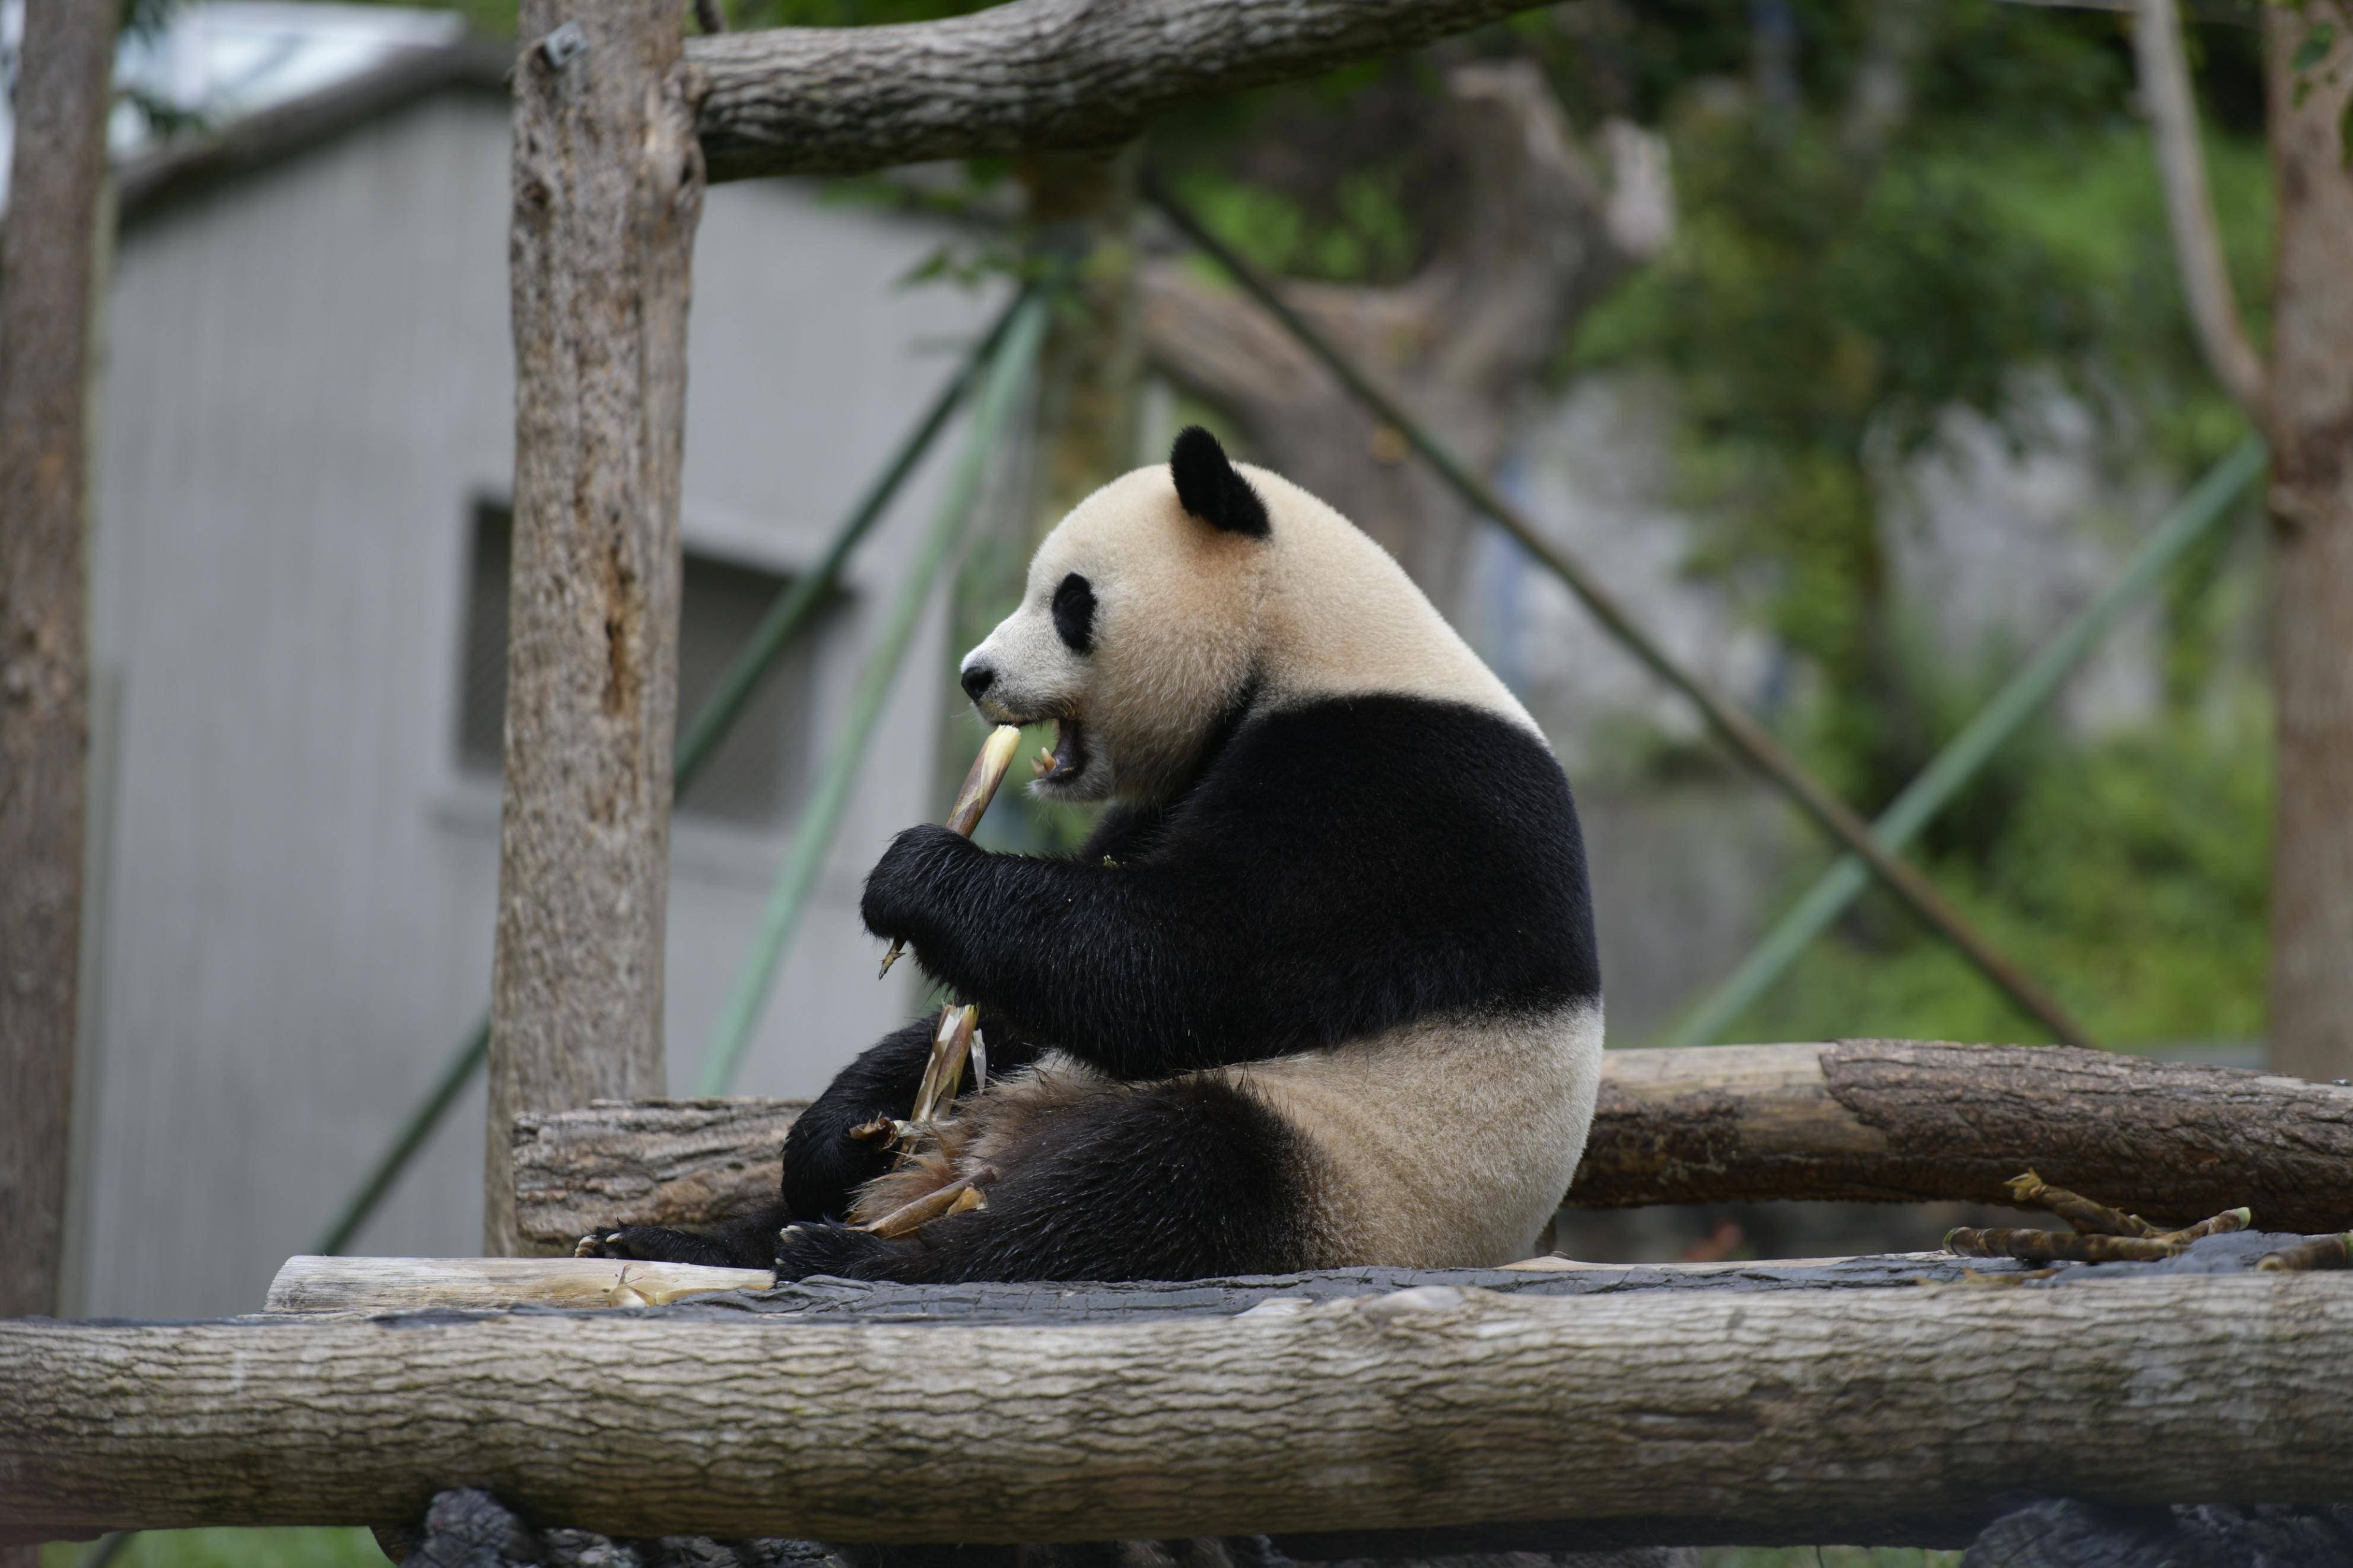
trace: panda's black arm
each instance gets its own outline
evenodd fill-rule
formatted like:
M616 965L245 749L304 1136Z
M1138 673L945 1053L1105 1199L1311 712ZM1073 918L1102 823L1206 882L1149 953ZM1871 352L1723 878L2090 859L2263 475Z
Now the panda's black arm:
M874 934L907 938L923 969L958 994L968 996L1113 1076L1140 1079L1218 1063L1216 1049L1205 1043L1182 977L1216 971L1216 960L1176 929L1166 873L1066 859L992 854L951 832L930 825L902 832L869 878L862 908Z
M1333 1045L1432 1016L1522 1012L1599 994L1581 843L1565 778L1542 742L1490 715L1435 703L1371 699L1323 704L1250 727L1193 793L1113 864L992 854L936 826L901 834L869 879L863 910L871 931L910 941L922 965L959 993L1114 1077L1141 1079Z

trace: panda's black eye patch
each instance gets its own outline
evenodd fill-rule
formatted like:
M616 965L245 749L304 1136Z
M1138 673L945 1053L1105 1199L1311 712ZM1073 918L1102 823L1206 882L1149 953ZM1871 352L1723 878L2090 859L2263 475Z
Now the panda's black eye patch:
M1092 652L1095 598L1091 584L1084 576L1073 574L1067 575L1056 588L1050 607L1056 629L1062 641L1073 651L1083 656Z

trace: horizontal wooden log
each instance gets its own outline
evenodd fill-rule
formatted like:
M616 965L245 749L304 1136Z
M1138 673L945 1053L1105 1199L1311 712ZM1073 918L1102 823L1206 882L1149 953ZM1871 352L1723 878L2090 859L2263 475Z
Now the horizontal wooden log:
M282 1266L268 1290L264 1310L274 1314L439 1309L480 1310L529 1304L584 1309L658 1306L700 1295L772 1287L774 1276L767 1271L596 1258L454 1258L297 1256Z
M2353 1447L2353 1276L2243 1274L2088 1281L2048 1289L1967 1285L1826 1293L1650 1292L1563 1300L1433 1286L1278 1313L1061 1326L835 1323L673 1308L657 1314L280 1319L176 1326L0 1321L0 1532L37 1539L115 1527L413 1522L441 1487L483 1484L532 1517L617 1535L789 1536L837 1541L1008 1542L1451 1527L1528 1521L1706 1518L1773 1540L1838 1525L1837 1539L1867 1541L1891 1516L1968 1515L2012 1489L2116 1503L2322 1501L2342 1496Z
M661 1305L736 1291L767 1292L751 1310L831 1321L1070 1322L1153 1316L1236 1315L1261 1306L1280 1310L1431 1284L1552 1296L1621 1293L1649 1289L1831 1289L1902 1288L2023 1271L2028 1266L2011 1259L1965 1259L1945 1251L1870 1257L1688 1264L1594 1264L1546 1257L1486 1270L1413 1271L1375 1268L1180 1282L997 1283L926 1286L818 1278L776 1287L767 1271L575 1258L452 1258L298 1257L289 1260L273 1281L263 1310L269 1313L386 1312L428 1310L480 1310L533 1305L585 1310Z
M844 174L925 160L1113 145L1134 137L1154 115L1183 103L1318 73L1345 63L1417 47L1536 5L1539 0L1127 0L1108 6L1091 0L1016 0L970 15L922 23L840 28L783 28L689 39L686 56L704 79L699 130L712 181L789 174Z
M2002 1183L2031 1166L2052 1183L2177 1224L2245 1204L2263 1229L2318 1232L2353 1229L2353 1089L2261 1073L2072 1049L1854 1039L1844 1042L1609 1052L1592 1134L1566 1202L1581 1208L1778 1199L2007 1202ZM519 1206L524 1233L541 1246L563 1247L599 1224L690 1224L774 1195L783 1135L802 1102L740 1100L613 1105L520 1121L515 1133Z
M517 1226L528 1245L567 1254L580 1237L598 1226L626 1224L691 1224L747 1208L777 1196L784 1135L807 1100L732 1099L593 1103L587 1110L519 1115L512 1131Z

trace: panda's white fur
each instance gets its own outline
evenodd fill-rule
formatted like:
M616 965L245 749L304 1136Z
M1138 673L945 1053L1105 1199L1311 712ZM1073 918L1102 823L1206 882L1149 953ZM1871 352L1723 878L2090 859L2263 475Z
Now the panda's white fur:
M1037 551L1019 606L963 660L964 686L989 721L1059 723L1041 795L1110 803L1086 850L1062 860L992 855L933 826L903 833L870 878L864 912L876 935L908 938L924 967L980 1008L998 1071L985 1092L965 1096L940 1146L900 1170L849 1131L879 1114L902 1115L931 1036L920 1021L868 1051L796 1125L786 1145L782 1205L706 1236L642 1229L601 1233L586 1245L615 1255L744 1263L773 1246L781 1276L824 1272L900 1279L1180 1277L1314 1267L1494 1265L1526 1255L1567 1187L1594 1112L1603 1017L1581 843L1566 782L1531 717L1387 554L1333 509L1273 473L1232 466L1204 431L1182 436L1169 463L1116 479L1075 508ZM839 1221L877 1215L960 1174L977 1177L990 1205L889 1243Z

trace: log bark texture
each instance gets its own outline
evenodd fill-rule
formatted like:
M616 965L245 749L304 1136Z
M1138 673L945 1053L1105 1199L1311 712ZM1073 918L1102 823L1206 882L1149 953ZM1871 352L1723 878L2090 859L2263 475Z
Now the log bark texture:
M683 0L523 0L516 74L511 261L516 367L516 446L504 780L486 1160L486 1249L515 1250L508 1130L516 1113L659 1091L665 1086L660 1026L681 552L678 521L691 246L704 184L693 122L697 85L680 58Z
M2271 1060L2277 1068L2317 1079L2353 1076L2353 165L2348 165L2348 104L2353 104L2353 6L2341 0L2264 7L2269 137L2278 212L2269 392L2272 457L2272 661L2278 740L2272 900Z
M115 18L112 0L41 0L26 11L8 206L0 233L0 1316L55 1311L59 1284L76 1030L88 730L87 537L89 495L88 407L100 215L106 174L104 132Z
M1427 1271L1368 1268L1182 1282L1138 1281L911 1285L818 1277L776 1286L766 1271L575 1258L439 1258L296 1257L283 1266L269 1289L264 1310L271 1314L494 1310L528 1305L589 1310L698 1301L732 1312L792 1315L820 1321L1057 1323L1292 1310L1308 1303L1373 1296L1426 1284L1549 1296L1614 1294L1652 1289L1756 1290L1883 1289L2022 1274L2029 1266L2014 1259L1966 1258L1938 1251L1850 1258L1683 1264L1591 1264L1547 1256L1494 1269ZM2302 1239L2287 1237L2252 1237L2235 1244L2239 1264L2251 1268L2261 1252Z
M1319 72L1353 60L1407 49L1532 6L1537 0L1134 0L1111 6L1082 0L1017 0L972 15L932 22L845 28L786 28L691 39L686 52L711 84L698 122L712 179L854 172L925 160L1113 146L1134 137L1155 114L1186 102Z
M2353 1277L2243 1275L2097 1282L2050 1289L1962 1286L1821 1295L1689 1292L1559 1300L1435 1286L1246 1317L1072 1326L874 1324L617 1315L248 1321L179 1326L0 1323L0 1533L38 1538L106 1526L415 1521L443 1486L482 1484L531 1516L607 1533L989 1542L1409 1528L1562 1518L1731 1520L1772 1540L1840 1521L1844 1538L1867 1540L1894 1515L1978 1514L2012 1488L2117 1503L2324 1501L2341 1496L2353 1444Z
M1567 1203L1598 1208L1776 1199L2008 1202L2004 1182L2031 1167L2052 1183L2177 1225L2246 1204L2263 1229L2320 1232L2353 1228L2353 1089L2244 1070L2164 1063L2078 1049L1862 1040L1831 1043L1612 1051L1605 1055L1598 1113ZM520 1223L536 1244L554 1248L602 1224L691 1224L774 1197L783 1136L803 1102L742 1100L609 1106L521 1121L514 1140Z

